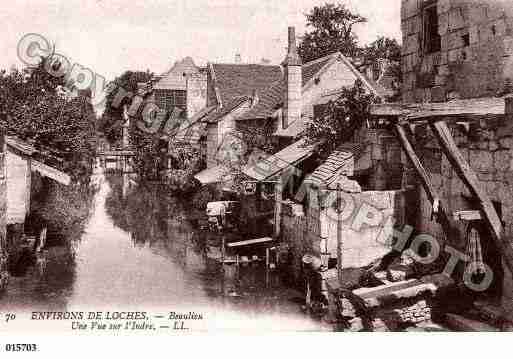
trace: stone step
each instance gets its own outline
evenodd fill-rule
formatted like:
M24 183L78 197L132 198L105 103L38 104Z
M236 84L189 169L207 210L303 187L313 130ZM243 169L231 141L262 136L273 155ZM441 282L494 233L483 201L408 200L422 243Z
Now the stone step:
M446 323L449 328L456 331L467 332L497 332L501 330L484 322L473 319L468 318L460 315L451 313L447 313L445 316Z

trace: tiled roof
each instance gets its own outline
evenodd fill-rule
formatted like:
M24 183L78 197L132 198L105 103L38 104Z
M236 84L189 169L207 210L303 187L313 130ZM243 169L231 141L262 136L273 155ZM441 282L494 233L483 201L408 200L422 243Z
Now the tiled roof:
M286 84L284 78L279 79L281 80L275 82L263 91L259 92L259 101L256 106L242 116L237 119L238 120L265 119L273 116L276 110L281 107L284 101L284 94L286 90ZM329 55L302 65L302 86L305 86L334 56L339 53L335 53L330 55Z
M355 161L360 158L367 145L366 143L345 143L330 155L327 160L312 173L306 177L305 182L313 184L319 187L331 188L340 178L341 176L346 177L351 177L353 174Z
M252 99L248 96L240 96L242 97L237 97L233 99L221 108L219 108L211 113L201 121L209 123L214 123L241 105L245 102Z
M261 91L267 88L274 82L282 78L282 71L280 66L261 65L253 64L211 64L215 86L219 91L220 96L223 106L235 98L242 96L251 96L254 90Z
M223 179L230 175L230 169L223 165L219 165L214 167L206 169L195 175L194 178L199 181L203 185L223 182Z
M238 120L265 119L273 116L275 112L283 103L284 99L285 83L282 79L274 83L267 89L258 94L259 99L257 104L252 108L237 119Z
M321 188L327 187L338 179L341 175L346 176L352 176L354 168L354 156L351 152L343 150L336 150L329 156L327 160L305 179L305 182L316 185Z
M243 174L259 181L264 181L284 171L310 157L313 153L315 145L306 145L306 140L302 139L295 143L255 164L247 166L243 169Z
M304 86L323 68L338 52L331 54L313 61L307 63L302 66L302 85Z
M193 116L188 120L184 121L181 125L174 138L176 141L189 143L191 144L195 144L199 143L200 139L206 134L206 124L201 120L211 113L215 108L215 106L211 106L205 108L201 110Z

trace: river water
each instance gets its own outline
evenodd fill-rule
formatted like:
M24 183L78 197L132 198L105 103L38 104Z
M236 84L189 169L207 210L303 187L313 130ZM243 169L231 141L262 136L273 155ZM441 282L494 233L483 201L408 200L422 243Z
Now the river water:
M0 313L17 312L17 320L5 326L0 325L0 330L47 330L49 324L29 320L32 311L145 311L149 319L158 330L166 331L170 312L199 314L204 319L187 322L190 330L228 330L303 331L328 329L301 312L301 297L299 293L286 287L276 272L266 273L264 266L246 266L237 270L235 266L225 266L223 271L218 261L220 251L214 240L194 226L178 202L146 187L128 186L127 179L120 176L106 176L99 168L92 179L96 188L89 215L80 234L66 240L67 245L50 245L47 251L48 260L43 270L35 263L30 264L22 274L12 277L6 292L0 295ZM50 327L56 330L70 330L70 321L54 321Z

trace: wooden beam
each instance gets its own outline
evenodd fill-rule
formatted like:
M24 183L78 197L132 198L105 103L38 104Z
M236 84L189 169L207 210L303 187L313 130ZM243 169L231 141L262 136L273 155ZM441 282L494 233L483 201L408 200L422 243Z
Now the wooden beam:
M53 167L47 165L41 162L31 159L30 162L31 170L39 173L43 176L50 178L57 182L67 186L71 183L71 177L67 174Z
M231 248L247 246L252 245L256 245L269 243L274 241L274 239L269 237L265 237L263 238L253 239L244 241L236 242L234 242L227 244L227 247Z
M443 117L447 120L452 119L461 120L462 118L471 119L502 118L508 111L508 101L513 101L508 98L500 97L490 97L486 98L456 100L438 103L420 103L376 104L371 107L371 115L374 117L402 117L409 122L424 121L438 117Z
M436 198L439 198L437 193L434 187L431 182L430 178L427 172L422 165L421 162L408 138L406 131L400 124L394 126L398 136L399 141L403 148L408 158L413 166L421 181L423 187L427 195L429 201L433 204Z
M480 220L482 219L481 212L479 211L472 210L468 210L466 211L457 211L453 213L453 217L455 221L471 221Z
M483 214L483 218L489 229L492 237L495 243L500 250L510 271L513 273L513 249L508 239L504 236L502 223L491 201L481 185L476 175L468 163L463 157L454 140L446 123L442 121L438 121L430 124L432 130L438 140L442 150L460 178L469 190L472 195L477 198Z
M440 198L436 190L432 184L429 175L422 165L413 147L408 138L408 136L404 128L399 124L395 126L399 141L409 160L412 164L416 172L420 179L429 201L432 203L434 210L436 205L437 207L436 219L448 237L459 236L459 231L456 226L455 227L447 215L445 210L440 202Z

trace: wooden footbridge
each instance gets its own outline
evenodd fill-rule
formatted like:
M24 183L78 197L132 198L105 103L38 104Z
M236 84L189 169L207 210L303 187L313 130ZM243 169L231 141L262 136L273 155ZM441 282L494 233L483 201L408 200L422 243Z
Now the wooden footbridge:
M102 150L97 152L101 167L108 169L113 169L121 171L124 173L129 173L132 169L132 165L131 160L135 155L135 151L128 149L115 149L113 150Z

